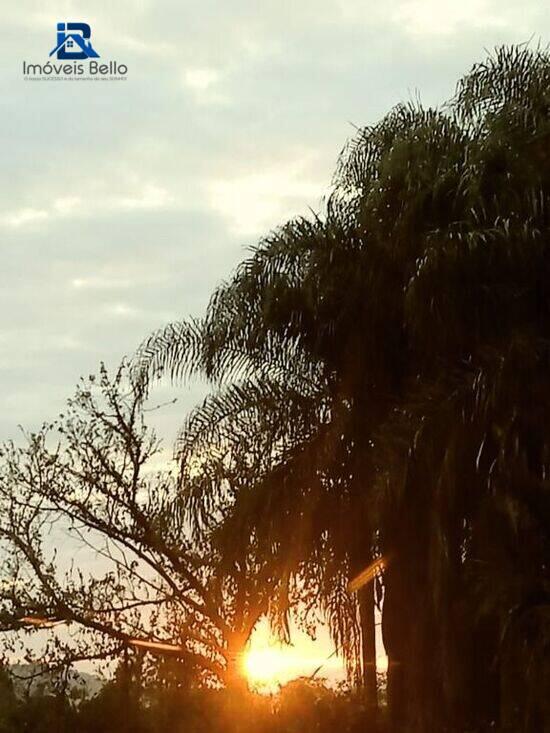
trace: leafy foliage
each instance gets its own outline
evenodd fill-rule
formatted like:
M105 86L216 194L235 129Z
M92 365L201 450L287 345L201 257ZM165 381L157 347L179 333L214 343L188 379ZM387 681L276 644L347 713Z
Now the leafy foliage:
M146 426L144 409L122 366L112 380L105 369L82 383L58 421L24 437L22 445L10 443L3 447L0 475L0 548L3 560L0 593L0 629L5 632L5 649L13 653L26 644L21 634L41 629L43 644L26 648L27 661L40 660L41 665L62 669L79 660L110 660L124 656L171 655L188 674L211 684L229 683L239 672L240 654L258 618L265 612L277 582L268 572L268 562L249 551L242 554L247 566L227 566L221 575L219 556L203 542L192 542L178 510L181 504L175 475L154 433Z
M260 551L276 552L280 578L303 586L327 614L335 640L356 670L369 635L359 634L356 604L345 591L348 579L381 552L389 560L384 576L383 631L389 657L388 700L397 729L427 730L439 725L476 726L499 720L523 730L535 730L549 718L542 685L548 670L542 660L550 634L548 440L549 206L550 58L544 49L500 48L459 82L454 98L440 110L400 104L376 125L362 129L342 152L324 215L292 221L262 240L231 278L215 291L203 321L193 325L200 346L181 352L181 340L153 336L139 354L136 376L142 385L161 375L198 374L211 380L215 392L184 426L179 448L181 490L192 494L189 519L230 557L253 541ZM227 495L225 479L235 468L244 424L251 433L244 452L254 455L254 443L261 453L252 482L235 482L237 491ZM502 679L519 676L519 667L534 689L527 699L507 685L514 702L500 703ZM193 486L194 446L200 446L202 481ZM284 594L277 608L284 613L288 607Z

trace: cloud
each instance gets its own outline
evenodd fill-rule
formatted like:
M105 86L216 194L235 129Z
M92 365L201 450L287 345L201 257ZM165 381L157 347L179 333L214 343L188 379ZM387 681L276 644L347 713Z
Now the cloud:
M214 180L208 184L208 188L211 207L227 219L234 234L250 236L263 234L294 215L306 213L308 204L317 205L326 187L326 181L314 181L308 171L309 158L306 157L286 164L276 164L257 172L252 172L233 178Z
M184 70L182 77L182 82L184 89L190 93L195 103L201 105L227 105L231 102L226 90L222 90L220 86L222 75L218 69L210 68L196 68L192 67Z
M42 208L35 208L27 206L0 215L0 224L13 229L25 227L33 227L41 222L49 221L61 218L77 217L88 217L114 211L155 210L164 209L174 204L175 196L166 188L157 184L144 182L127 188L126 192L110 194L106 191L97 190L100 186L89 192L85 199L80 196L61 196L42 202Z
M195 91L200 92L207 90L209 88L219 80L220 76L219 72L215 69L201 68L191 68L186 70L185 71L183 77L184 85Z
M140 190L133 195L127 196L116 196L112 198L110 202L113 208L132 209L157 209L164 208L170 205L174 202L174 196L164 187L152 184L147 184Z
M114 303L108 305L105 310L110 315L123 318L133 318L139 315L139 310L125 303Z
M451 0L407 0L399 4L392 17L394 23L413 35L436 37L447 36L473 28L487 31L515 26L522 15L515 13L513 7L507 7L501 3L476 0L462 0L458 2Z
M70 285L77 290L112 290L125 289L133 287L137 284L136 282L128 279L91 276L86 277L80 277L74 278L70 281Z
M0 218L0 222L5 226L17 229L17 228L29 225L34 225L41 221L48 218L49 212L42 209L37 209L29 207L23 207L12 212L3 214Z
M54 200L52 206L53 210L61 215L70 214L82 207L82 200L79 196L70 195L66 196L62 196Z

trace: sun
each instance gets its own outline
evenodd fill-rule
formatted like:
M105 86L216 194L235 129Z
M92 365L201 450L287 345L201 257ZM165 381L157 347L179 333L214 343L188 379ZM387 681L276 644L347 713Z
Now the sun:
M283 684L289 679L291 674L285 653L279 648L274 647L268 648L255 648L251 649L245 654L243 662L244 672L251 686L256 687L271 687Z
M259 624L252 636L249 647L242 659L242 670L250 687L256 691L270 693L289 682L303 676L308 677L319 671L322 677L328 677L337 681L345 678L345 673L342 660L333 655L329 639L324 637L320 640L314 641L304 633L293 629L292 644L281 644L272 638L267 624L264 622Z
M241 658L241 670L250 688L258 692L267 694L276 693L280 687L300 677L322 679L331 685L346 681L346 672L344 660L336 653L327 628L323 626L317 627L314 639L291 624L292 643L288 644L281 643L272 637L267 620L263 618L253 632L247 650ZM376 665L379 672L387 671L387 659L382 641L380 625L377 625L377 648L379 652Z

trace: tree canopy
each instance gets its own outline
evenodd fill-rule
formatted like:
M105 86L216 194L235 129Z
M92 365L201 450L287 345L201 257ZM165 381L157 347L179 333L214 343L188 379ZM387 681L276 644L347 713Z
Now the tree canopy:
M548 347L550 59L545 50L520 47L499 49L460 81L451 102L436 110L413 104L399 105L377 124L362 129L341 154L325 211L315 218L294 220L266 237L213 297L203 320L170 325L144 342L134 370L143 388L164 373L177 380L198 373L210 378L215 391L185 422L178 445L182 487L192 524L218 529L227 555L253 540L280 553L281 577L313 584L339 646L358 663L357 618L344 588L354 573L380 555L385 557L383 616L384 643L389 656L388 701L396 724L424 730L436 725L473 725L500 720L532 730L548 714L541 685L548 672L542 661L548 643L549 557L548 430ZM223 490L225 465L211 459L212 448L238 454L242 432L251 429L256 440L270 440L261 473L227 502ZM199 486L187 480L198 462L205 477ZM362 629L362 643L370 644L370 628ZM223 522L213 507L226 506ZM524 689L536 690L520 705ZM371 593L363 601L372 616Z

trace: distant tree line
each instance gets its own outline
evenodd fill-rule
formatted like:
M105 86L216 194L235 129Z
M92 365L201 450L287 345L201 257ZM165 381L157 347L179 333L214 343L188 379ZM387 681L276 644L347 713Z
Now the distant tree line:
M152 684L142 677L140 664L121 666L99 693L90 698L62 688L57 690L37 689L30 696L17 695L8 673L0 671L0 733L115 733L230 733L331 733L337 729L343 733L377 733L379 729L375 721L368 719L362 698L349 690L330 690L320 683L300 680L288 684L277 695L261 696L242 691L238 692L183 685L172 674Z

